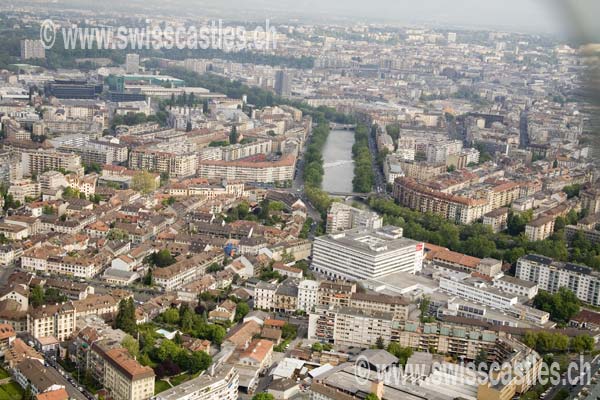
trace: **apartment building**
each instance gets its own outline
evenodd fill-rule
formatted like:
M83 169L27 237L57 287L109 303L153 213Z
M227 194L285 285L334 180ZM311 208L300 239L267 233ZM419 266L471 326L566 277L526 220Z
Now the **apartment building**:
M327 214L326 233L332 233L357 228L371 229L373 230L381 228L383 225L383 218L374 212L362 210L356 208L340 202L333 202L329 208Z
M528 223L525 228L525 234L529 241L538 241L543 240L551 236L554 232L555 217L550 216L541 216Z
M350 307L361 310L378 312L391 313L394 320L397 321L405 321L408 319L409 313L414 307L412 303L401 297L397 296L392 296L376 293L360 293L351 293L349 303Z
M312 311L314 307L318 304L318 298L319 282L312 280L304 280L299 283L298 288L298 297L297 306L299 310L306 312Z
M156 395L155 400L238 400L239 373L232 365L226 365L217 371L212 370L196 378L192 379Z
M377 278L397 272L405 272L414 273L421 270L423 257L423 243L402 237L401 229L389 226L376 230L357 229L315 238L313 249L313 258L312 269L332 279L360 280Z
M600 189L597 187L591 187L581 190L579 196L581 199L581 204L583 209L588 209L589 214L593 214L600 213Z
M420 184L415 180L408 178L397 178L394 185L393 195L400 205L425 213L430 212L457 223L468 224L482 217L491 210L491 206L487 198L471 198L449 194L434 190L426 186Z
M51 256L47 258L46 273L70 276L81 278L91 279L99 274L102 268L102 264L96 259L89 257L74 257L67 255L63 256Z
M256 156L251 159L250 158L232 161L214 160L207 160L199 161L198 166L198 176L207 179L224 179L243 182L270 183L284 182L293 180L296 158L293 154L285 154L279 160L269 161L263 156Z
M177 178L189 177L195 175L198 165L198 160L196 155L190 151L170 151L166 148L154 149L156 148L142 148L133 149L129 156L129 160L128 165L130 169L149 171L160 173L167 173L170 177Z
M36 339L47 337L54 337L61 342L71 337L76 328L76 313L75 308L72 302L52 305L46 305L30 310L27 315L27 331Z
M148 399L154 395L155 374L152 368L139 364L129 353L125 348L116 348L104 352L103 356L105 360L104 367L104 386L113 400L144 400Z
M538 291L538 286L536 283L507 275L504 275L500 278L493 281L493 286L504 292L509 293L515 294L519 296L528 298L529 299L533 299L537 295Z
M558 291L560 287L565 287L574 292L578 299L586 303L596 306L600 305L600 274L588 267L575 264L555 261L550 258L538 255L527 255L518 259L517 263L515 276L522 280L536 283L539 289L553 293Z
M339 306L350 306L350 298L352 294L356 292L357 284L353 282L337 281L321 281L319 285L317 296L317 305L324 307Z
M37 199L41 194L41 188L39 182L35 182L30 179L21 179L17 180L12 180L8 189L7 193L13 196L13 199L24 203L26 198Z
M39 40L25 39L26 40L21 40L20 45L20 54L22 60L37 59L45 59L45 48L43 43Z
M309 314L308 338L325 342L335 343L336 345L359 346L374 346L379 338L383 339L385 343L389 342L392 336L393 314L386 312L371 311L358 309L351 307L343 307L325 308L317 307L314 312Z
M66 140L61 141L58 147L60 150L77 154L81 157L82 162L86 165L97 164L97 165L116 164L127 162L128 158L128 150L127 145L119 143L118 139L114 139L113 141L103 140L87 140L82 143L73 143ZM64 137L69 139L69 136Z
M507 229L508 217L508 207L502 207L486 213L483 217L483 224L491 227L494 232L498 233L506 229Z
M482 279L474 278L461 279L453 277L441 277L439 285L441 290L449 294L460 297L467 300L501 310L510 309L518 303L518 296L514 294L503 292L490 286Z
M207 267L214 263L222 263L224 259L224 255L222 251L211 251L193 256L192 258L182 260L164 268L157 268L153 270L153 275L156 285L160 286L163 290L168 292L184 286L200 278L205 272Z
M444 163L432 163L409 160L397 160L394 163L391 157L389 161L398 166L403 173L403 176L419 181L427 181L437 176L446 172L447 168Z
M76 154L48 149L31 150L21 150L22 170L24 175L30 176L34 174L39 175L49 170L63 170L73 172L79 174L83 174L83 169L80 156Z

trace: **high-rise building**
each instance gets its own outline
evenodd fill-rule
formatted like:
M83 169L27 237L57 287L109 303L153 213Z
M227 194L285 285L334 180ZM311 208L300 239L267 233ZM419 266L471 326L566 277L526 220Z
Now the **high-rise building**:
M125 65L126 71L129 74L134 74L139 72L139 70L140 58L138 54L131 53L126 55L126 61Z
M457 34L454 32L449 32L447 38L448 43L455 43L457 38Z
M40 40L35 40L25 39L27 40L22 40L20 44L21 48L21 60L36 59L45 59L45 48Z
M316 238L314 242L312 269L332 279L345 279L354 281L365 279L373 279L399 272L414 273L422 269L423 249L423 243L402 237L400 228L389 226L376 230L355 229L336 234L327 235Z
M275 90L276 94L283 97L287 97L291 95L291 80L288 72L284 70L281 70L276 72L275 86Z

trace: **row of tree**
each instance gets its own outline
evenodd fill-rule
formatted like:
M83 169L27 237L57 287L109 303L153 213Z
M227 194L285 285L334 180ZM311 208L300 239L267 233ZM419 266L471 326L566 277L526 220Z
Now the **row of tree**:
M352 152L354 161L354 167L353 190L356 192L366 193L371 192L375 178L373 173L372 156L369 146L369 135L370 133L368 127L362 124L356 126L355 135L355 142L352 148ZM377 129L375 125L373 128Z
M509 233L494 233L491 228L480 223L475 223L467 225L458 225L438 215L411 210L397 204L392 200L372 197L368 200L370 207L382 215L386 224L395 225L403 228L405 236L418 240L449 248L451 250L463 253L480 258L491 257L515 264L517 259L527 254L540 254L561 261L583 262L574 258L579 254L578 247L573 246L573 251L569 251L568 243L562 230L556 232L546 240L533 242L528 240L522 232L514 236L510 234L511 229L509 225ZM600 245L593 246L587 243L583 237L576 242L572 240L572 244L583 245L585 250L592 249L591 257L587 258L584 263L593 268L600 269L600 251Z

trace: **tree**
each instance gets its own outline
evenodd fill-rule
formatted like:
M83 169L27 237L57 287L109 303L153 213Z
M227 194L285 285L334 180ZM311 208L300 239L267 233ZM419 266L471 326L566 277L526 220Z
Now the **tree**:
M157 252L153 253L151 257L151 261L156 267L163 268L173 264L176 262L176 259L173 257L168 249L162 249Z
M151 173L147 171L139 171L134 175L132 179L131 188L142 193L142 194L146 194L150 193L156 189L156 181L155 176Z
M239 135L237 131L237 127L234 125L233 127L232 125L231 131L229 136L229 140L230 144L234 144L238 143Z
M378 396L374 393L369 393L365 398L365 400L380 400Z
M246 304L248 303L241 302L237 304L236 309L235 320L236 322L241 320L248 314L250 310L248 305Z
M128 239L129 235L126 231L117 228L113 228L108 232L107 237L108 240L124 240Z
M170 324L174 325L178 323L180 319L179 313L177 309L173 308L169 308L171 309L166 310L162 315L163 320L168 324Z
M33 394L32 389L30 384L28 384L22 398L22 400L31 400L35 399L35 396Z
M45 304L45 296L44 291L42 287L38 285L34 285L30 293L29 300L30 304L35 308L39 307L44 304Z
M159 361L163 362L168 359L175 360L179 354L183 350L179 346L172 341L165 338L161 343L159 347L156 351L156 356Z
M379 336L376 340L376 344L374 345L378 348L376 349L384 349L385 347L385 343L383 337Z
M137 331L137 326L135 312L135 306L132 298L120 300L118 312L115 320L115 324L116 328L118 328L131 335L135 335Z
M430 301L429 297L424 296L421 300L420 305L419 303L420 317L421 322L424 322L427 318L429 314L429 311Z
M392 354L399 359L399 363L402 365L405 365L407 361L413 353L413 349L409 347L402 347L399 343L395 342L390 342L387 347L387 351Z
M205 370L209 367L212 362L211 356L204 352L198 351L199 352L194 352L189 356L188 361L189 363L188 368L190 373L194 374L201 371Z
M545 291L540 291L533 301L534 307L549 313L552 320L565 324L569 322L573 316L580 312L580 303L576 296L572 291L565 287L561 287L555 295Z
M479 353L477 355L474 361L475 365L478 366L482 364L487 364L488 358L488 353L483 349L481 349Z
M296 338L297 334L297 327L294 325L287 323L286 322L282 328L282 337L286 340L292 340Z
M132 357L137 358L139 357L139 342L136 340L130 335L126 335L122 341L121 344L124 348L128 350L129 353Z
M573 352L580 353L589 352L593 350L595 345L594 340L591 336L587 335L578 335L578 336L571 338L569 346Z
M320 352L323 351L323 347L321 343L320 342L316 342L311 346L311 350L316 352Z
M275 399L273 395L269 393L263 392L259 393L257 393L257 394L253 396L252 400L273 400Z

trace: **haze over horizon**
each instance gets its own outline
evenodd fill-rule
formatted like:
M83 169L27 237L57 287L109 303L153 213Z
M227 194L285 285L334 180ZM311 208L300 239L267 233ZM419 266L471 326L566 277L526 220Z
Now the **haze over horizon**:
M295 20L316 19L320 22L352 20L367 22L381 22L410 25L423 25L452 28L503 30L569 36L570 39L581 38L586 41L600 37L600 25L595 23L594 16L600 15L600 2L593 0L504 0L500 1L478 0L455 0L450 3L446 0L422 0L418 2L407 0L347 0L343 2L336 0L281 0L277 1L255 0L251 2L239 0L132 0L125 2L110 0L99 3L91 0L59 0L51 1L12 1L17 6L25 4L44 4L51 7L69 5L90 9L114 11L120 8L165 11L178 15L198 15L213 16L218 15L228 19L260 19L271 18L280 23L288 22L280 19Z

